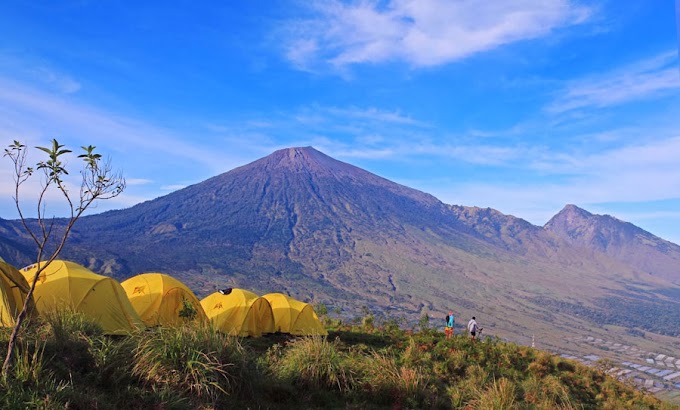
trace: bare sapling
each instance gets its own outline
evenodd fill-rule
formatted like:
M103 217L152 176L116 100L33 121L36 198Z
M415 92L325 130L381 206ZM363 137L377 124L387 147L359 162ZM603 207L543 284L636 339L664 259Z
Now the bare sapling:
M9 341L6 355L2 368L2 377L7 377L13 361L13 354L22 323L26 317L37 281L41 274L58 256L62 250L73 226L83 213L96 201L114 198L123 192L126 185L121 173L113 171L109 160L103 161L101 154L95 153L95 146L82 146L83 154L76 156L84 162L80 173L82 177L78 197L70 192L65 181L68 172L65 156L71 152L53 138L51 147L35 147L48 157L33 166L29 166L27 157L28 147L16 140L5 149L4 156L9 158L13 164L14 194L13 199L21 221L26 231L37 247L36 263L38 268L29 282L29 287L23 307L17 316ZM25 183L35 175L39 175L41 183L37 198L37 216L34 221L29 221L20 198ZM67 217L59 219L55 217L47 217L46 212L47 194L54 190L66 203Z

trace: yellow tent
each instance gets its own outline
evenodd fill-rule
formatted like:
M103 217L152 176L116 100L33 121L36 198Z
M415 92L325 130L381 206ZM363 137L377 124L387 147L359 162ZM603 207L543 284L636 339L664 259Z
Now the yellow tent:
M251 292L240 289L226 289L228 290L213 293L202 300L201 303L207 316L217 329L233 335L246 336L259 336L263 333L274 333L274 317L268 301Z
M321 324L317 315L311 305L297 300L281 293L272 293L262 296L270 302L274 316L276 331L298 335L327 335L327 332Z
M168 275L159 273L146 273L132 277L121 283L134 309L140 316L146 325L150 326L163 325L163 326L184 324L187 319L180 316L187 302L195 311L195 320L203 322L208 320L199 300L189 288L178 280Z
M29 286L26 280L23 276L17 269L1 260L0 263L0 326L5 327L9 327L14 326L16 317L22 308L29 290ZM29 308L29 313L34 310Z
M103 329L105 334L125 334L137 328L145 328L144 323L133 308L120 284L112 278L95 274L83 266L67 261L55 260L40 274L33 294L39 316L61 309L71 309L98 323ZM27 268L22 273L30 282L38 269L37 263Z

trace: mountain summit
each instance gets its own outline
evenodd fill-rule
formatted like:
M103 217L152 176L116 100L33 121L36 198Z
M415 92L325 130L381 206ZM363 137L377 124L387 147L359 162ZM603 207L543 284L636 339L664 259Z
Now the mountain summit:
M613 257L652 275L656 275L680 284L680 246L664 240L628 222L622 221L610 215L595 215L574 205L567 205L543 227L571 244L585 248L594 249Z

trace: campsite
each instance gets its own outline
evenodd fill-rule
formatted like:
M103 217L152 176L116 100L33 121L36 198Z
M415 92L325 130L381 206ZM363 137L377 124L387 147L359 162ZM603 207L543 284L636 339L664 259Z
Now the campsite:
M209 323L218 331L234 336L245 336L256 337L275 332L306 336L327 334L312 306L281 294L266 295L262 298L244 289L229 289L213 293L200 301L186 285L168 275L157 273L147 273L134 276L121 284L109 277L98 275L83 266L69 261L55 260L43 269L37 279L34 293L35 315L43 318L63 312L68 312L78 315L100 327L104 335L124 335L146 327L163 326L178 326L192 322L202 325ZM10 326L26 296L26 291L40 266L36 264L18 270L10 265L0 262L2 269L2 299L6 302L2 307L3 326ZM270 299L275 301L275 310L270 303Z

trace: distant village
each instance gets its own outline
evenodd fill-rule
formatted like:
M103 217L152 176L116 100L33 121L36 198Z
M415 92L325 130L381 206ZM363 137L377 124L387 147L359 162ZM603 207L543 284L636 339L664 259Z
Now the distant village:
M643 350L636 347L592 337L593 336L577 336L567 340L575 343L591 345L605 354L598 355L594 354L579 356L568 354L561 354L562 357L578 361L589 366L599 367L602 359L609 359L612 365L605 372L623 381L630 381L638 387L656 395L664 396L664 398L672 400L680 400L680 358ZM611 354L606 352L615 352L617 357L629 358L623 361L610 358Z

